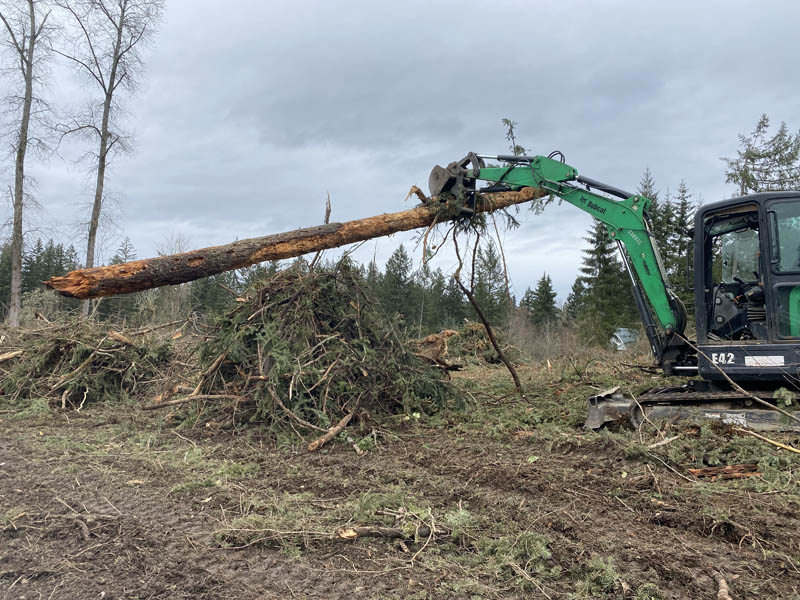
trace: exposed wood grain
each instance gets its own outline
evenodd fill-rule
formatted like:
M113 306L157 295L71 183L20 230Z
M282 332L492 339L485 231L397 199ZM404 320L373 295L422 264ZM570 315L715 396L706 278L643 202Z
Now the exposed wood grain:
M387 235L428 226L437 218L438 206L428 204L404 211L386 214L340 223L333 223L255 238L236 241L232 243L171 255L133 261L126 263L72 271L62 277L54 277L43 283L65 296L83 299L130 293L162 286L178 284L270 260L285 259ZM527 202L545 195L540 188L526 188L517 192L492 193L491 200L482 199L476 208L477 212L492 211Z

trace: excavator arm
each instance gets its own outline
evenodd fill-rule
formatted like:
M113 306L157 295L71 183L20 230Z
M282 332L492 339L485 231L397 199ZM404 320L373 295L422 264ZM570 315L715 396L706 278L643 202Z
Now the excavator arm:
M435 167L429 182L432 197L445 192L464 195L530 187L540 188L586 212L605 224L610 236L620 247L622 257L632 281L634 296L654 355L663 365L665 351L676 334L683 334L686 322L685 310L671 290L649 224L647 212L652 201L644 196L633 194L579 175L577 169L551 157L539 156L488 156L471 154L460 161L450 164L447 168ZM475 190L476 181L492 182L488 188ZM486 166L485 160L503 162L507 166Z

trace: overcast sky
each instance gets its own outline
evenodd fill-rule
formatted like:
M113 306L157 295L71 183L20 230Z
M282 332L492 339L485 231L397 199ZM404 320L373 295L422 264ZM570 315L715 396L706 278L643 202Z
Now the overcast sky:
M151 256L177 237L196 248L320 223L326 192L332 196L333 220L342 221L411 207L403 200L411 184L426 187L430 167L460 158L470 151L491 154L508 152L501 118L517 120L519 142L536 155L559 149L580 173L632 191L648 167L662 193L685 179L695 197L709 202L732 195L720 157L735 155L738 134L752 129L761 113L800 129L800 53L797 45L800 2L609 2L372 2L169 0L154 46L146 54L147 74L139 93L124 100L136 138L135 153L117 157L107 185L118 201L117 228L105 236L104 260L114 253L121 233L130 237L139 257ZM522 227L505 235L505 251L517 296L547 271L563 301L577 273L589 218L571 206L552 206L541 215L521 213ZM87 218L89 191L84 171L69 161L77 147L29 168L38 180L39 225L82 250L85 242L71 225ZM400 234L363 245L357 258L383 262L401 242L409 245L412 235ZM56 106L76 100L72 73L56 66L55 83L50 92ZM435 265L451 272L453 259L444 255Z

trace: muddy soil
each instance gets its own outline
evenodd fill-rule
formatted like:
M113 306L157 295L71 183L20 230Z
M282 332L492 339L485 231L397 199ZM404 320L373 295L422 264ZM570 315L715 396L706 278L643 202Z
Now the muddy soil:
M687 466L648 449L634 431L611 435L586 434L576 427L552 430L529 425L523 430L500 435L478 422L465 427L457 415L435 422L399 420L367 428L356 452L351 442L339 441L314 455L287 439L254 429L223 431L201 425L176 429L157 415L128 408L97 406L86 412L55 412L30 416L0 414L0 598L191 598L195 599L304 598L561 598L716 599L723 578L733 598L800 598L800 506L792 476L782 486L763 481L703 481L687 475ZM389 525L399 515L411 515L407 541L373 538L346 541L332 535L339 525ZM433 527L437 535L414 536L414 522ZM494 407L520 400L492 400Z

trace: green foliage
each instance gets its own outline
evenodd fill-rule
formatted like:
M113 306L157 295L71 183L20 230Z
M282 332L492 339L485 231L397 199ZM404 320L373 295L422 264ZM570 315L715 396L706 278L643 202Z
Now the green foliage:
M453 277L449 277L443 293L442 306L443 322L439 328L443 328L447 327L456 328L460 326L464 322L465 314L465 298L461 290Z
M581 314L586 299L587 291L584 280L579 276L574 282L570 292L564 304L563 311L563 315L564 319L567 324L573 324L577 322Z
M660 593L660 589L655 584L649 583L645 583L637 588L635 600L661 600L662 598Z
M443 523L449 529L452 539L458 543L465 544L469 539L473 538L478 529L480 523L478 517L471 512L459 506L459 507L445 513L443 517Z
M501 259L500 255L494 244L490 243L478 248L471 285L475 299L489 321L493 325L503 324L507 321L510 309ZM477 319L474 309L470 306L468 310L473 319Z
M240 546L256 543L269 547L276 547L286 550L290 550L307 545L308 538L303 529L311 525L315 525L318 518L311 502L314 498L311 493L301 493L295 494L283 492L265 498L250 497L243 504L244 514L234 519L225 527L215 533L215 537L226 546Z
M551 324L556 321L559 313L556 303L556 293L553 288L551 278L545 272L538 282L535 290L527 289L520 302L520 306L525 309L530 322L535 325L542 325Z
M239 415L269 423L284 423L293 417L278 405L277 398L296 416L325 429L356 407L374 412L434 412L454 399L454 392L442 373L407 350L397 317L385 314L380 305L365 293L363 276L351 262L344 260L334 266L319 266L310 273L296 267L281 271L252 296L219 319L214 333L201 348L201 368L208 369L221 355L225 358L203 386L205 393L246 395L253 400L252 410Z
M726 182L737 185L739 194L743 195L754 192L792 190L800 188L800 131L794 134L790 133L785 122L781 122L777 132L773 135L769 134L770 122L768 115L762 114L753 131L748 135L739 134L739 147L736 158L722 158L726 165Z
M5 377L0 382L0 395L13 400L18 405L29 406L30 401L39 402L43 397L53 402L77 407L94 402L111 402L125 400L137 389L141 389L144 382L151 381L169 361L172 352L169 342L137 339L130 344L109 336L105 329L89 321L81 320L62 325L25 332L24 345L20 342L16 347L23 346L24 354L12 362Z
M487 567L496 574L506 571L510 575L516 574L509 563L517 564L526 571L539 575L548 573L547 562L552 556L548 546L548 540L544 536L530 532L523 532L516 535L505 535L494 538L483 537L474 542L478 552L485 557L488 563Z
M584 252L581 281L585 289L581 301L578 322L586 339L596 344L605 344L616 328L629 324L635 320L635 316L629 280L616 256L618 250L609 235L604 224L595 220L593 228L586 240L590 245Z
M379 299L388 313L398 313L407 317L413 309L412 300L409 293L412 281L411 274L412 261L410 257L402 244L393 253L387 261L384 274L379 289Z
M665 246L671 250L666 267L673 289L686 306L693 306L693 294L689 287L688 282L693 279L693 253L688 245L690 240L689 234L693 229L695 207L691 194L685 181L680 181L675 199L675 217Z
M524 155L526 151L524 147L518 144L516 138L515 129L518 125L518 123L508 118L503 118L501 121L502 125L506 128L506 138L509 143L509 148L514 156L519 156Z
M107 319L112 319L118 322L123 322L131 318L136 311L136 297L130 294L105 298L100 304L98 312L101 317ZM125 237L120 244L114 256L110 259L109 264L122 264L136 259L136 252L129 238Z
M37 239L33 246L24 250L23 255L22 286L22 293L29 298L34 297L31 293L43 290L42 282L54 276L61 276L74 269L79 268L78 254L72 246L66 247L62 244L57 244L51 239L44 243L41 239ZM0 250L0 316L4 315L10 300L11 265L11 249L10 244L4 244ZM76 303L67 298L58 297L58 302L52 307L58 310L67 310L74 307ZM26 304L23 296L23 306Z
M586 571L584 580L578 584L576 598L597 598L599 594L607 595L616 593L618 585L620 581L620 576L612 559L596 556L589 559L585 566Z

